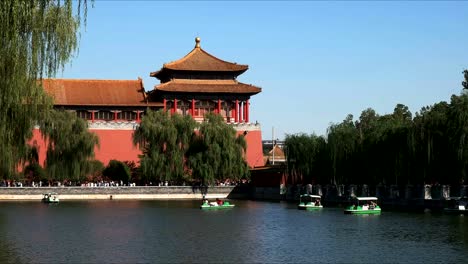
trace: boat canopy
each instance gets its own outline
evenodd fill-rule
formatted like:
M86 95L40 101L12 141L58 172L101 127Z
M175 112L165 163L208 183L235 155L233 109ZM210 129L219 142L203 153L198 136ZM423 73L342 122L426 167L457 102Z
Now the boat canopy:
M322 197L319 195L313 195L307 194L303 194L299 197L303 197L301 198L306 197L315 198L319 199Z
M378 200L378 198L376 197L356 197L357 200L362 201Z

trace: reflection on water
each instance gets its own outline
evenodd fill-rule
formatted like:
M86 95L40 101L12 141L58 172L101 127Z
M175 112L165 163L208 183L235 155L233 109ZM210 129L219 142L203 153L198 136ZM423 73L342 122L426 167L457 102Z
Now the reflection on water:
M296 204L244 201L233 201L237 207L229 210L205 211L198 209L199 201L114 201L64 202L49 205L38 202L3 202L0 214L0 263L117 263L154 262L199 263L309 263L313 262L350 263L402 263L465 262L468 256L468 220L462 216L392 212L384 212L380 215L364 216L344 215L341 208L325 208L321 211L312 212L296 210Z

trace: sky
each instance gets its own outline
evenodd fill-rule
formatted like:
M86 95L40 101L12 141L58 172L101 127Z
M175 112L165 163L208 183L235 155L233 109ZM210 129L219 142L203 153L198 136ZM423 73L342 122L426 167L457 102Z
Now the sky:
M285 135L300 133L324 135L331 124L340 123L350 113L356 121L364 109L371 108L381 115L392 113L398 103L408 106L413 115L423 107L443 101L449 102L451 95L461 93L462 71L468 68L468 2L464 1L238 1L96 1L88 11L87 24L82 29L78 53L56 78L93 79L142 79L146 90L152 90L160 81L149 76L150 72L159 70L163 64L180 59L192 50L197 36L201 38L201 48L222 60L249 65L249 70L238 77L238 81L262 87L262 92L250 98L250 121L261 123L263 139L284 139Z

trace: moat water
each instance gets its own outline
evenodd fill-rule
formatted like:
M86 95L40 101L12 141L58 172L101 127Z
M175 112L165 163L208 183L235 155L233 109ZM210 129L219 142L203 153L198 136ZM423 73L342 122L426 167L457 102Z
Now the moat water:
M231 201L237 208L221 211L203 211L198 208L199 201L114 201L64 202L49 205L38 202L2 202L0 214L0 263L315 263L466 263L468 256L468 216L446 215L438 213L416 213L385 211L380 215L344 215L342 208L325 208L319 212L298 211L295 204L246 201Z

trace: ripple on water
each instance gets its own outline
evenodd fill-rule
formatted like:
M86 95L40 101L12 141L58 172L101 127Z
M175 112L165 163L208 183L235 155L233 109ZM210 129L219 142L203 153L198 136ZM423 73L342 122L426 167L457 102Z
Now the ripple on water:
M37 202L21 203L4 203L0 216L0 263L56 263L60 262L91 263L134 263L138 262L183 263L307 263L317 262L326 263L402 263L465 262L468 256L468 227L465 218L457 216L384 212L380 215L364 216L344 215L341 208L326 208L317 212L300 211L296 209L295 204L245 201L233 201L237 207L231 210L205 211L198 209L199 201L115 201L65 202L50 206Z

